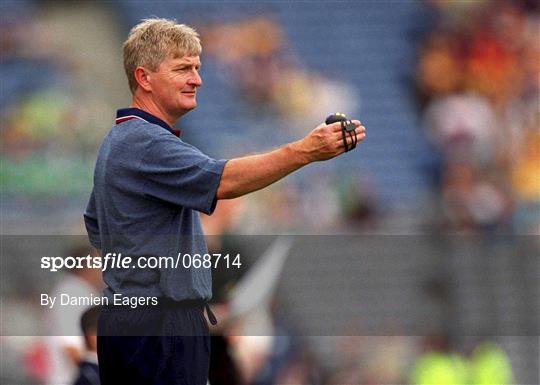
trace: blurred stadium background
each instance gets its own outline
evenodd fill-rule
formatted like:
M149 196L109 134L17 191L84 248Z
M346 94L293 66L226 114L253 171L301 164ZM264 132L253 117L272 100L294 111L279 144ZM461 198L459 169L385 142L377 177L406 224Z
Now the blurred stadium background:
M196 27L203 39L203 86L199 94L199 107L177 123L185 139L215 158L227 158L266 149L300 137L336 110L362 119L369 137L355 152L329 162L309 166L269 189L220 205L215 215L203 219L208 233L242 244L242 236L297 234L274 298L274 317L295 331L284 332L275 320L270 332L252 339L232 338L233 356L244 384L418 384L426 345L436 346L435 335L449 341L447 352L464 358L471 373L481 372L478 346L491 346L501 384L539 384L539 236L540 228L540 8L537 1L427 1L288 2L56 1L4 0L0 2L2 150L0 157L2 236L85 235L81 216L89 195L97 146L112 124L116 109L129 105L130 96L121 61L121 44L130 28L142 18L153 16L173 18ZM24 258L24 253L38 253L38 246L2 248L2 319L2 359L0 382L7 384L45 383L48 374L47 351L42 336L44 327L35 299L44 288L52 288L61 275L32 273L36 261ZM21 337L16 327L19 322L38 331L35 336ZM67 253L75 238L65 238L57 247ZM346 240L337 247L325 239Z

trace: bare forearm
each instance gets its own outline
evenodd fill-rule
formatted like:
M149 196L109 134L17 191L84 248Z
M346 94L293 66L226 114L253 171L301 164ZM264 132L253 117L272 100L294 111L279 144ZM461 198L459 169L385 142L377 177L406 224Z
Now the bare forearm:
M229 160L225 166L220 184L217 191L217 199L229 199L238 197L263 188L279 180L310 162L307 157L294 142L267 153L248 156Z
M229 199L238 197L263 188L277 181L305 165L312 162L327 160L339 155L346 151L340 122L329 125L322 124L310 132L306 137L277 149L263 154L248 156L230 160L226 163L217 192L217 199ZM361 126L360 121L352 120L356 127L354 134L359 141L365 138L365 127ZM345 140L350 144L352 140L351 133Z

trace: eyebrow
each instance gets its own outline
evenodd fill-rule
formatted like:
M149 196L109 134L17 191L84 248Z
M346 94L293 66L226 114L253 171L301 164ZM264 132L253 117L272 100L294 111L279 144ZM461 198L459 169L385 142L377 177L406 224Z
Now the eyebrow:
M175 68L184 67L197 66L201 67L202 65L202 63L200 62L193 63L189 62L183 62L176 64L172 67Z

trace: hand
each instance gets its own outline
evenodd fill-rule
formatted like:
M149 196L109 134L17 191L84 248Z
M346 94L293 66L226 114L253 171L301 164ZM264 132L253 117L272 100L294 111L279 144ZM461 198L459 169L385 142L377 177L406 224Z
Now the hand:
M343 141L341 122L337 122L329 125L322 124L317 127L301 140L292 144L295 150L304 155L306 163L331 159L345 152L345 147ZM366 135L364 126L357 120L351 120L356 127L354 134L358 143L362 141ZM352 140L348 134L346 137L347 145L350 147Z

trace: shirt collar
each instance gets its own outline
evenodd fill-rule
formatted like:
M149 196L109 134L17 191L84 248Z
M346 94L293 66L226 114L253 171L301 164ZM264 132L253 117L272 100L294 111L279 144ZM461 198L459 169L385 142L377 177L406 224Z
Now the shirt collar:
M158 125L162 127L177 136L180 136L181 131L179 129L173 128L164 121L157 117L145 111L138 108L125 108L117 110L116 121L116 125L132 119L138 119L154 124Z

